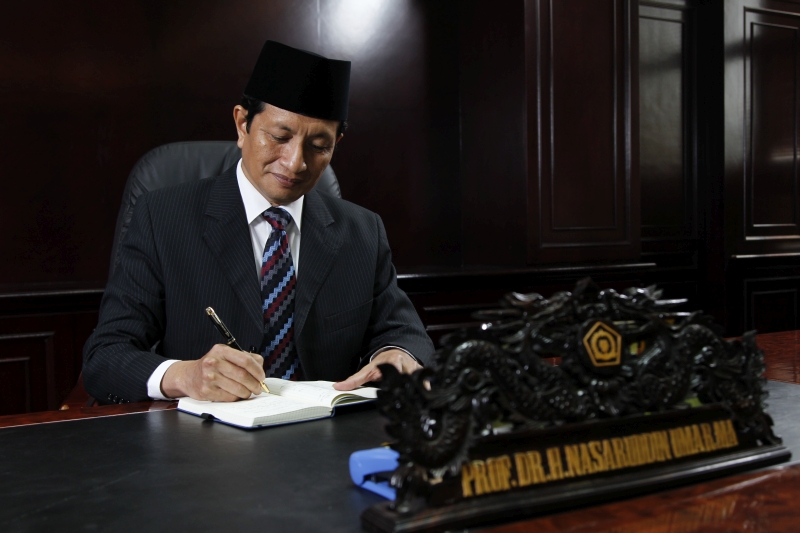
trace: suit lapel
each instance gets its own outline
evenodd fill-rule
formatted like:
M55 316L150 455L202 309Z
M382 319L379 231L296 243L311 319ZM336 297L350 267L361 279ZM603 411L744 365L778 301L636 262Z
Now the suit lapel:
M250 241L246 215L236 179L235 166L217 178L207 203L203 238L216 257L222 270L234 291L260 331L263 327L258 276L254 266L252 245Z
M342 238L333 218L319 193L313 190L305 195L303 211L303 219L301 235L300 257L297 288L295 308L295 339L300 336L311 306L319 290L326 278L342 244Z

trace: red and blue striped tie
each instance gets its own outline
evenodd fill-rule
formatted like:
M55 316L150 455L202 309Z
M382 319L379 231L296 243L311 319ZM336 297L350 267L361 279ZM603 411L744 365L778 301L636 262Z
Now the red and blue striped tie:
M261 348L266 376L296 381L302 379L302 371L295 347L293 329L296 276L289 246L286 228L292 221L291 215L286 211L277 207L271 207L263 213L264 218L272 226L272 230L267 240L262 258L261 283L262 308L264 320L264 335Z

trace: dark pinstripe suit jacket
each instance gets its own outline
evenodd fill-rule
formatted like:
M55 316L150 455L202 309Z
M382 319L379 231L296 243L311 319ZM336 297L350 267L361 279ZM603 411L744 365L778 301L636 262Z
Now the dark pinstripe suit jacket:
M164 358L187 360L200 358L222 339L207 318L204 309L212 305L244 348L261 345L263 326L258 276L254 267L249 230L234 167L217 177L144 194L138 201L128 232L120 249L120 263L106 289L101 305L99 324L85 345L83 374L86 390L99 401L139 401L147 399L146 381ZM302 226L302 245L296 293L295 322L296 347L307 379L342 380L357 370L363 358L382 346L393 345L404 348L427 364L435 350L408 298L396 285L396 276L383 224L377 215L351 203L312 190L305 197Z

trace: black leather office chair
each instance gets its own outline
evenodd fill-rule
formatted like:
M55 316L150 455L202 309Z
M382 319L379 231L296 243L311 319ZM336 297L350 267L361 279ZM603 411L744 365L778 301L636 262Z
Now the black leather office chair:
M119 244L127 231L137 199L142 193L168 186L216 176L237 163L241 156L241 152L235 141L197 141L171 143L152 149L138 160L127 180L116 225L109 272L109 280L118 263ZM328 165L316 186L317 190L341 198L340 188L333 169Z

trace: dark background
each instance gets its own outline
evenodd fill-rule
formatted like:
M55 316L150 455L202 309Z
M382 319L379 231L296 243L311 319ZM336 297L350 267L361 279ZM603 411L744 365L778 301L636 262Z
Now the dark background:
M458 192L459 159L458 28L450 14L456 3L387 1L343 2L285 0L281 1L185 1L61 2L11 3L0 32L3 69L0 75L3 150L0 165L4 170L2 212L1 250L0 282L7 284L54 282L105 282L115 221L125 180L136 160L151 148L173 141L236 139L232 113L266 38L353 62L350 129L333 162L346 198L380 213L385 219L399 265L460 265L460 232Z
M125 181L136 160L150 149L173 141L235 139L232 112L266 38L352 62L350 128L332 160L344 197L383 216L400 277L434 340L459 326L472 323L471 311L493 305L508 290L537 291L547 296L590 274L604 288L657 283L668 298L688 298L685 309L705 309L733 336L753 327L764 332L799 328L800 241L797 161L800 83L800 2L787 0L666 1L604 0L258 0L202 1L121 0L116 2L2 2L0 11L0 384L0 414L56 408L79 374L81 346L93 327L106 278L115 222Z

